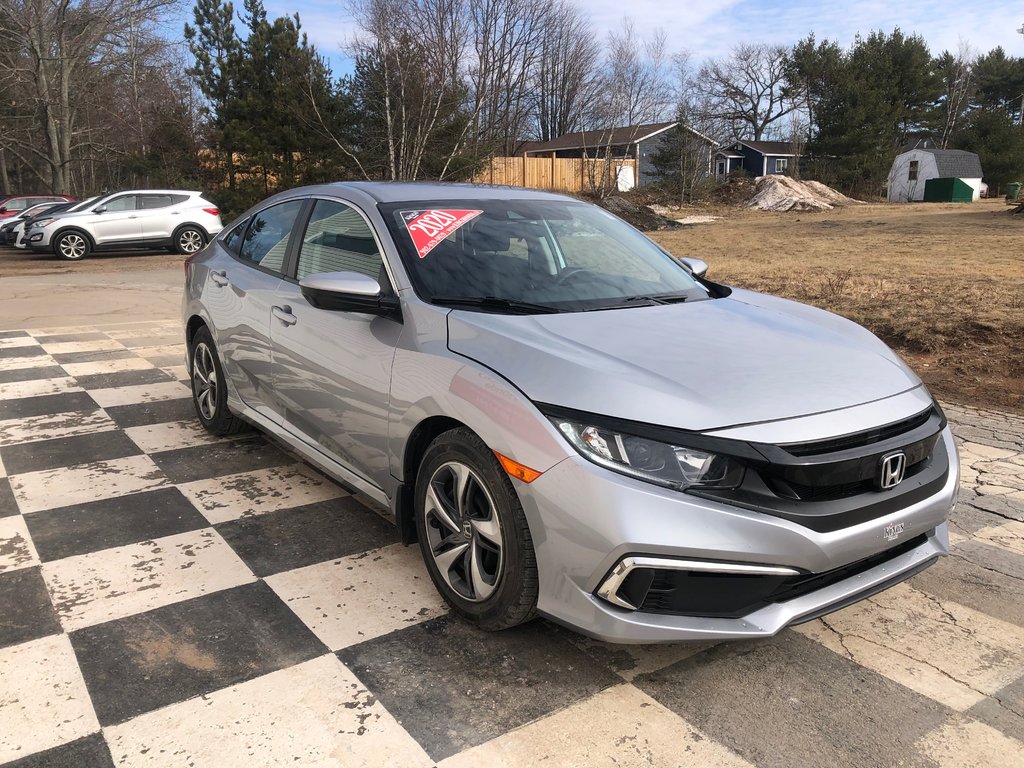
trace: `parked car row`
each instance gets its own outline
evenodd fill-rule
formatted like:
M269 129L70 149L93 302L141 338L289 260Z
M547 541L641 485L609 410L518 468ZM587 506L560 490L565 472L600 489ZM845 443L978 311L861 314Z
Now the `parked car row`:
M80 260L93 252L150 248L164 248L186 255L194 254L222 229L219 209L199 192L182 190L126 190L94 197L77 203L65 196L21 196L0 200L0 215L9 218L0 227L0 245L13 246L43 253L51 253L66 260ZM10 200L18 207L24 201L43 197L48 199L12 210L6 205Z

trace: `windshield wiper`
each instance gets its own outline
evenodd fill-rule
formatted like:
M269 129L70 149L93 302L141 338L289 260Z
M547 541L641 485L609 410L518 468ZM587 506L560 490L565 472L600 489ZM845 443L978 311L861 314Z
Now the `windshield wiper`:
M431 302L438 305L456 307L473 307L488 310L503 310L511 313L524 314L559 313L559 309L548 305L538 304L512 299L489 296L485 297L452 297L442 296L431 298Z
M684 302L690 297L686 294L665 294L663 295L640 295L630 296L617 300L613 303L596 306L588 309L588 311L597 311L602 310L626 308L643 304L650 305L661 305Z

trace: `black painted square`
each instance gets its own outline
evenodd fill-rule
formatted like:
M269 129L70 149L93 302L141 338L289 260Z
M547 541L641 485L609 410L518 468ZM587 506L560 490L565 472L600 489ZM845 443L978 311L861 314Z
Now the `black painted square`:
M67 376L66 372L60 366L54 365L43 366L24 368L19 368L11 370L0 370L0 384L58 378L63 378Z
M167 488L38 512L24 517L40 559L44 562L158 538L207 527L209 523L176 488Z
M257 434L252 434L240 440L203 445L151 454L151 458L173 483L184 483L290 464L295 460Z
M8 331L0 331L0 339L21 338L29 336L27 332L23 330L10 330Z
M157 368L145 368L147 369L120 371L75 377L78 384L83 388L90 390L150 384L173 381L174 378Z
M234 520L217 526L217 530L254 573L261 577L386 546L398 540L397 530L350 496L338 499Z
M262 580L84 629L72 633L70 637L101 726L117 723L143 713L306 661L324 653L326 649Z
M84 738L25 757L4 765L3 768L113 768L114 766L108 746L100 733L96 733Z
M4 348L0 348L0 359L26 358L43 356L46 354L42 347L37 344L31 345Z
M18 444L0 449L0 454L7 471L11 475L112 459L141 454L140 449L120 430L109 430L103 432Z
M443 617L341 650L337 654L434 760L441 760L581 700L622 681L554 633L546 622L536 621L498 633L484 632L457 618Z
M17 504L8 478L4 477L0 479L0 518L18 514L20 514L20 510Z
M912 581L913 586L941 599L950 600L970 607L1002 621L1024 627L1024 600L1020 599L1024 585L1024 556L1001 548L987 545L976 539L969 539L954 546L949 557L941 558L936 564L915 576Z
M181 365L185 365L184 346L181 354L151 355L146 355L145 359L155 365L161 367L168 367Z
M66 392L65 393L16 399L0 400L0 420L23 418L78 411L87 411L91 412L97 410L97 405L86 392Z
M49 597L39 566L0 573L0 647L14 645L61 632L61 627Z
M120 427L125 428L192 419L196 417L191 398L182 398L149 403L135 404L111 407L104 409L109 417Z
M910 748L923 736L943 723L952 711L856 663L795 632L786 631L771 639L720 644L661 670L636 677L632 683L702 731L704 735L728 747L753 764L765 768L790 768L794 766L885 765L918 765L908 760Z
M52 354L53 359L60 364L93 362L120 359L124 359L137 356L132 351L124 349L122 350L104 350L62 353Z

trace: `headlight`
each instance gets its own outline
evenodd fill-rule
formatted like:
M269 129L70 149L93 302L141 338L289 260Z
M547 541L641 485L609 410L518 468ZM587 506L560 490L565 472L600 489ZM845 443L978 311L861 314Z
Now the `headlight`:
M736 488L742 481L745 466L728 456L614 431L602 427L563 418L549 417L554 425L585 458L614 471L663 486L680 490L697 487L708 489Z
M51 223L56 219L52 218L45 218L37 221L32 224L32 228L41 228Z

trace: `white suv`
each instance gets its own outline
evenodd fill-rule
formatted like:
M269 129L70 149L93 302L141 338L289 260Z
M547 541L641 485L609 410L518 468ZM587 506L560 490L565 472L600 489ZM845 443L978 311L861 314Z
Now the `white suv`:
M198 251L223 228L218 208L195 191L169 190L130 190L103 196L79 210L63 213L38 222L23 236L27 246L37 252L50 252L67 260L80 260L93 251L150 248L168 248L179 253L190 255Z

